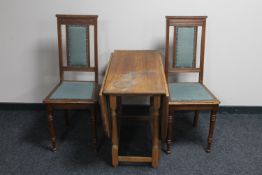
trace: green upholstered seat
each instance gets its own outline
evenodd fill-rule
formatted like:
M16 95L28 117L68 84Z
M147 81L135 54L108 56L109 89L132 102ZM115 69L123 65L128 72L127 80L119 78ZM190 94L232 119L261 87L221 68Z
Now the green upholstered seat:
M177 27L176 30L176 63L175 67L180 68L192 68L195 54L195 38L196 32L194 27Z
M201 101L214 100L214 99L208 91L199 83L193 83L189 82L191 83L170 83L169 85L169 89L170 97L171 101Z
M82 26L68 25L67 29L68 45L68 64L71 66L88 66L87 55L88 55L87 51L87 39L88 29L86 26Z
M95 87L95 83L93 82L62 82L62 83L53 93L50 97L50 99L73 99L90 100L95 99L94 93Z

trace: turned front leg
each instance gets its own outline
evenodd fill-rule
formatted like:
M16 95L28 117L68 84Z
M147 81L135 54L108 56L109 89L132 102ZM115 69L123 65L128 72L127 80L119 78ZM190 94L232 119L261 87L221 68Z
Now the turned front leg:
M112 166L114 167L118 166L119 161L118 160L118 134L117 117L116 107L117 105L116 100L116 96L111 96L109 97L110 99L110 105L112 121Z
M153 97L152 112L152 129L153 127L152 134L153 138L152 139L152 167L157 168L158 166L158 160L160 157L160 150L159 143L160 145L159 134L159 118L160 100L160 96L155 96Z
M216 119L216 115L217 111L213 111L212 109L210 119L209 133L208 138L207 150L205 151L209 153L211 150L211 145L213 141L213 135L215 127Z

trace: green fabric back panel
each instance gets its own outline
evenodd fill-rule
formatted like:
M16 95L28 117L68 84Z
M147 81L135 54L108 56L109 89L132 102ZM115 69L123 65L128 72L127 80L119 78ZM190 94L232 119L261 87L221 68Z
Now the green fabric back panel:
M214 99L204 87L199 83L170 83L169 86L169 90L171 101L197 101L210 100L214 100Z
M86 99L94 99L94 93L95 83L93 82L63 82L56 90L51 96L50 99Z
M71 66L88 66L87 57L87 27L83 26L80 26L68 25L67 29L68 29L67 33L68 41L68 65Z
M178 27L176 30L176 67L181 68L192 68L193 66L194 55L195 41L195 32L194 27Z

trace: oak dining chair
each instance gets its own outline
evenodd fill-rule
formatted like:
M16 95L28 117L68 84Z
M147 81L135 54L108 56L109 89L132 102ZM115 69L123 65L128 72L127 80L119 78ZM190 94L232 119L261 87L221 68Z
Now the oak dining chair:
M96 129L97 111L98 103L97 99L98 91L98 64L97 31L97 15L56 15L57 19L58 44L59 58L59 73L60 81L43 101L47 108L48 118L48 127L52 145L52 151L57 151L57 143L53 112L56 109L62 109L68 112L68 110L75 110L82 109L89 110L91 114L92 143L96 148ZM65 74L65 72L90 74L83 77L92 77L93 79L89 81L85 80L78 80L77 76L71 76L70 80ZM67 122L68 124L68 115L66 115Z
M172 131L172 121L176 111L194 111L195 116L194 117L193 126L196 127L198 123L199 115L199 110L207 110L211 111L210 120L207 148L206 151L210 153L216 119L216 114L219 108L220 101L217 99L203 83L204 63L205 42L206 26L206 16L166 16L166 41L165 46L165 74L168 82L169 91L169 95L167 123L167 134L166 139L167 149L167 153L171 153ZM194 73L198 75L198 81L193 82L181 81L179 75L189 73Z

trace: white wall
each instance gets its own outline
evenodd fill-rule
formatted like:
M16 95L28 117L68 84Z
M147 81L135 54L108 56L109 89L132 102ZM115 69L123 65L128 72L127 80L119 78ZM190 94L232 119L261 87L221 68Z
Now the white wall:
M261 78L262 72L262 2L258 0L240 0L236 1L220 0L141 0L30 0L24 1L18 0L0 1L0 84L0 102L40 102L48 93L58 81L58 61L55 14L59 13L72 14L99 14L99 51L100 73L102 73L111 52L115 49L164 49L165 24L165 15L207 15L207 39L206 43L205 82L210 89L217 95L224 105L249 105L262 106L262 82Z

